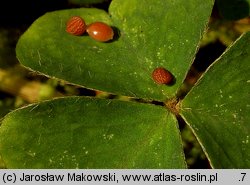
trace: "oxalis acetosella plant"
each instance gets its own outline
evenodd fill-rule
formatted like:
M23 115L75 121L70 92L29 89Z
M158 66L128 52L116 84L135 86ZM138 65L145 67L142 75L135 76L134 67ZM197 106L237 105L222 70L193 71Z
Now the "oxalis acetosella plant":
M180 90L187 73L193 61L202 36L206 29L214 2L210 0L203 1L197 0L185 1L159 0L155 1L145 0L113 0L110 5L108 13L103 10L92 8L85 8L62 10L48 13L37 19L21 37L16 47L16 53L20 63L31 70L75 85L141 100L143 101L126 101L115 99L105 99L79 96L58 98L52 100L41 102L17 109L5 116L0 127L0 154L7 168L116 168L187 168L185 160L177 117L183 119L190 127L201 145L213 168L250 168L250 83L249 70L250 32L245 33L222 54L209 68L184 98L178 96ZM72 17L76 17L70 24L68 29L67 23ZM80 31L84 32L75 36Z

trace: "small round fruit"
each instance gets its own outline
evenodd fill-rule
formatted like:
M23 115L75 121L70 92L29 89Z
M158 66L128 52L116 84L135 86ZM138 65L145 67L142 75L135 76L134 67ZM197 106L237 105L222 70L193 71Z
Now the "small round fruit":
M87 30L86 30L90 37L91 37L96 40L101 42L105 42L109 41L113 39L114 33L113 29L108 25L102 22L95 22L91 24L87 27Z
M70 33L70 34L78 36L82 35L85 31L86 30L86 26L85 22L81 17L77 16L74 16L70 18L67 23L66 28L66 32Z
M159 67L155 69L152 74L152 77L155 82L159 84L171 84L172 80L173 80L173 76L172 75L169 71L162 67Z

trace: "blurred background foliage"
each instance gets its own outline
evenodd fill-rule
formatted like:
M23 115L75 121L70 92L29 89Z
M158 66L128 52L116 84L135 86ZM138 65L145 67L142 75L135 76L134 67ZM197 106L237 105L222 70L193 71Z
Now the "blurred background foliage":
M40 16L47 12L62 9L66 9L82 7L92 7L101 8L107 11L109 6L110 0L40 0L33 1L27 0L22 1L15 0L1 2L0 11L0 119L9 112L15 109L29 104L62 96L69 96L73 95L82 96L96 96L100 98L118 98L124 100L130 100L126 97L111 95L104 92L88 90L84 88L71 85L56 79L50 79L35 72L30 71L21 66L17 60L15 54L15 47L18 39L27 28ZM182 99L211 63L220 56L229 45L233 42L243 33L250 30L249 5L249 0L234 0L217 0L214 7L208 26L208 30L204 35L195 59L193 64L179 93ZM187 163L189 168L210 168L209 163L200 146L196 139L188 127L181 118L178 118L180 126ZM5 166L0 162L0 168Z

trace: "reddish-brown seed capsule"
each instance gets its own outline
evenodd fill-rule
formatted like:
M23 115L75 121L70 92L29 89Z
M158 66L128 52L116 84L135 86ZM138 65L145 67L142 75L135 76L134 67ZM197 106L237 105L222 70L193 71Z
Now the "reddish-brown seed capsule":
M89 35L90 36L94 39L101 42L106 42L112 39L113 39L114 33L112 28L108 25L102 22L97 22L90 24L87 28L87 30L86 30Z
M83 34L84 33L86 29L86 25L84 20L80 17L78 16L74 16L68 20L66 27L66 31L71 34L74 35L78 36Z
M157 68L153 71L152 76L153 79L156 83L161 84L170 84L172 82L173 78L172 74L167 70L164 68L160 67L158 68Z

